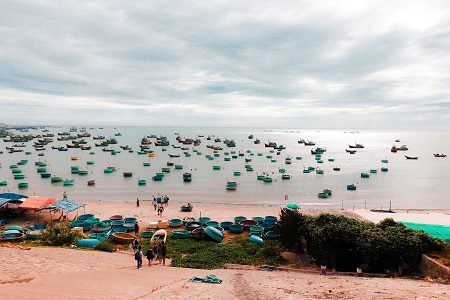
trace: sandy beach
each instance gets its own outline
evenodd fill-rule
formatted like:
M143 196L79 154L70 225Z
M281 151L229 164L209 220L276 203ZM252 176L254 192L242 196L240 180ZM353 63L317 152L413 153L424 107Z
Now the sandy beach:
M144 264L144 268L139 270L135 269L133 256L122 253L106 253L71 249L51 248L32 248L26 251L16 248L0 247L0 295L2 299L42 299L46 298L71 299L247 299L448 299L450 292L450 286L418 280L383 278L363 278L344 276L322 275L312 273L276 271L238 270L223 269L219 270L201 270L166 267L155 265L149 267ZM204 276L214 274L223 280L222 284L191 283L187 280L194 276Z

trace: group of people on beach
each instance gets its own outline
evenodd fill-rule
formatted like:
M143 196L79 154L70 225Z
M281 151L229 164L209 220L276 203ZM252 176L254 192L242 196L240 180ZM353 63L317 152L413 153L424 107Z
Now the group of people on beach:
M160 242L149 246L145 254L146 259L147 257L149 268L152 264L153 260L155 260L159 263L162 263L165 267L165 259L167 252L167 248L164 241ZM134 256L137 263L137 269L142 268L143 261L143 257L142 248L137 238L135 238L132 244L134 251Z
M162 213L164 212L164 206L168 207L169 198L167 195L161 196L158 193L158 197L153 196L153 199L152 204L154 208L155 211L157 211L157 215L162 217ZM140 208L140 202L139 198L137 198L136 203L136 207Z

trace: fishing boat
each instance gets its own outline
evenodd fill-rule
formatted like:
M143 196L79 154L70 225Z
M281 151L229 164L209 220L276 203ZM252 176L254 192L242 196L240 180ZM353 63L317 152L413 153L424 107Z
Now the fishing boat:
M40 174L41 178L50 178L51 176L51 174L49 173L42 173Z
M221 242L223 239L223 232L212 226L208 226L204 229L204 233L211 239L217 242Z
M354 143L356 144L354 145L349 145L349 148L354 148L361 149L365 147L361 144Z
M79 170L78 173L78 175L84 176L88 175L89 172L86 170Z
M95 186L95 180L94 179L92 180L88 180L87 183L88 186Z
M263 179L263 182L267 183L271 183L273 180L271 177L267 176L266 175Z
M183 176L183 182L191 182L192 180L192 174L190 173L184 173Z
M351 150L345 149L346 152L350 154L354 154L358 151L356 150Z
M63 186L72 186L74 184L74 180L72 180L74 179L70 180L67 179L63 181Z
M308 141L303 144L306 146L315 146L316 144L317 143L310 141Z
M281 178L283 179L281 180L290 180L291 179L291 175L285 174L283 174Z
M418 158L419 157L407 156L405 154L405 158L408 160L417 160Z
M7 181L0 181L0 186L6 186L8 184Z
M19 183L18 184L18 188L27 188L28 187L28 183L26 182L21 182Z
M260 144L260 140L259 139L255 139L254 142L254 144Z
M355 191L356 189L356 185L354 184L350 184L346 186L347 190L351 191Z
M226 186L226 190L236 190L237 188L237 182L232 181L228 181Z
M390 151L393 153L396 153L398 150L396 146L392 146Z
M445 154L434 154L433 153L434 157L440 158L444 158L448 156Z
M60 177L54 176L52 177L51 178L51 183L58 183L63 181L64 180Z
M138 185L142 185L140 186L145 185L147 184L147 180L145 179L138 179Z
M180 154L169 154L168 153L169 157L174 158L179 158L180 156Z
M398 151L407 151L408 149L409 148L405 145L400 146L402 147L397 148Z
M123 177L132 177L133 173L131 172L123 172Z
M360 177L363 178L369 178L370 176L368 173L364 172L360 174Z

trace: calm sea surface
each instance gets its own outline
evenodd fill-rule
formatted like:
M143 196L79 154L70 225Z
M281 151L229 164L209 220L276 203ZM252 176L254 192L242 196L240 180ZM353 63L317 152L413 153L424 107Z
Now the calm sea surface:
M0 187L0 191L18 192L17 182L27 181L30 187L19 192L30 195L50 196L60 198L65 190L71 199L84 200L99 199L107 201L142 199L150 199L152 195L166 194L175 201L245 204L283 204L285 194L291 202L299 202L305 206L339 208L342 204L347 208L387 208L392 201L392 208L411 208L450 209L450 158L434 158L433 153L450 153L450 132L421 132L365 131L355 132L339 130L323 130L228 128L113 127L86 129L93 136L86 139L93 150L69 149L66 153L51 149L51 146L66 146L67 141L56 141L58 132L68 131L69 127L49 127L49 132L55 134L54 142L46 146L43 158L32 147L34 140L28 143L23 153L8 154L4 147L14 145L0 141L0 150L4 152L0 157L0 181L7 180L8 186ZM156 158L136 154L141 138L151 134L166 136L170 142L165 153L161 147L155 147L153 138L150 148L156 152ZM109 147L120 150L119 145L130 145L135 152L122 151L116 155L101 151L101 147L95 147L92 137L97 135L116 138L120 143ZM48 163L47 171L53 175L75 180L75 185L64 187L60 184L51 184L49 179L41 179L34 164L37 160ZM196 147L203 155L196 154L192 145L187 146L192 157L185 157L182 150L173 148L173 144L177 145L175 132L186 138L196 138L201 134L201 145ZM184 170L171 170L160 183L152 181L152 176L166 166L167 162L184 165ZM26 180L14 180L9 167L22 159L28 159L28 164L19 167L26 176ZM225 144L206 140L208 134L223 139L235 139L236 148L227 148ZM223 147L219 157L210 162L205 156L214 152L205 145L218 145ZM322 164L317 163L310 150L318 147L326 148ZM263 145L270 140L286 147L279 155ZM246 153L244 157L224 161L224 151L233 151ZM271 184L256 180L257 173L268 172L274 179ZM365 147L353 155L346 153L349 144L362 143ZM71 174L71 165L90 171L88 177ZM325 172L320 176L314 172L303 174L303 168L308 166L319 167ZM394 145L408 145L409 150L405 152L390 153L390 148ZM326 188L333 191L332 198L318 199L317 194ZM237 191L225 191L227 180L238 181ZM360 172L368 172L376 168L379 172L366 179L360 178ZM187 171L192 172L192 183L184 183L181 175ZM244 167L246 158L251 158L254 172L247 172ZM308 147L298 143L299 138L316 142L316 146ZM281 180L280 168L286 169L286 174L292 175L292 180ZM109 166L114 166L119 170L111 174L104 174L103 170ZM247 137L251 134L262 141L257 146ZM346 184L357 184L357 191L346 191ZM96 187L86 186L89 179L96 179ZM147 179L147 186L138 186L138 179ZM406 160L404 155L419 156L419 160ZM123 178L124 171L134 172L132 178ZM292 156L292 165L284 164L287 156ZM219 165L223 168L219 171L211 170L213 165ZM181 158L170 158L169 154L181 154ZM233 171L242 171L242 176L233 176ZM29 130L33 134L40 134L42 130ZM151 162L151 167L144 167L142 162ZM390 170L386 173L380 171L381 167L386 167ZM276 162L271 162L266 155L272 155ZM86 165L88 160L96 161L94 165ZM333 167L341 167L341 172L333 171ZM78 161L71 161L72 156L80 157ZM389 160L387 164L382 163L383 158ZM32 155L26 155L25 151L31 151ZM300 155L303 160L295 160ZM331 163L328 158L335 158ZM115 133L123 134L115 137Z

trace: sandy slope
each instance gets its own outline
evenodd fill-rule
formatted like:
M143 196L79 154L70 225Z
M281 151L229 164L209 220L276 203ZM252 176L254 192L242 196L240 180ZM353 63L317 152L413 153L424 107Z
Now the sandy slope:
M237 270L215 270L211 271L165 267L157 265L151 267L145 266L140 270L135 269L133 257L127 254L118 253L114 254L66 249L44 248L33 248L29 250L0 247L0 287L0 299L43 299L47 298L70 299L238 299L444 299L450 299L450 286L413 280L324 276L306 273L296 272ZM191 276L203 276L213 273L223 279L223 283L219 285L187 282ZM28 279L19 283L20 279Z

